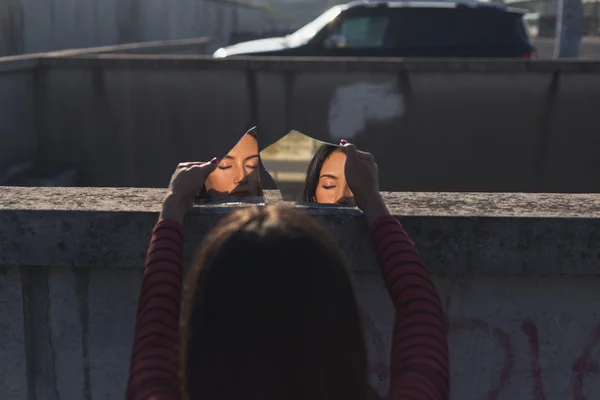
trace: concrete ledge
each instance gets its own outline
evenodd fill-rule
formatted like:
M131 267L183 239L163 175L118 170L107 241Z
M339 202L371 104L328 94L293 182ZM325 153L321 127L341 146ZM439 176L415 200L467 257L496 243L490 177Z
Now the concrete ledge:
M595 219L600 218L600 194L551 194L507 193L474 193L382 192L386 202L394 214L400 216L480 217L557 218L572 218ZM165 189L157 188L51 187L26 187L0 186L0 212L11 210L41 211L54 210L96 212L122 212L137 213L142 212L159 213ZM351 208L329 207L307 207L299 205L312 213L321 212L352 215L360 212ZM236 207L230 203L225 205L207 205L197 204L194 213L200 214L209 210ZM290 204L280 201L280 193L267 190L265 194L265 202L270 203Z
M386 193L385 198L395 215L402 216L402 222L421 250L430 270L437 275L472 274L535 274L598 275L600 271L600 195L516 194L403 193ZM164 190L158 189L74 188L42 188L0 187L0 266L51 266L141 268L153 224L156 220ZM316 216L337 239L347 254L353 269L360 271L374 271L377 267L369 242L368 226L358 210L327 207L305 207L308 213ZM187 220L185 229L187 238L186 257L189 261L202 237L223 215L244 204L228 205L198 205ZM268 204L289 204L277 200L277 194L269 192L265 197Z
M123 68L189 68L267 71L354 72L444 72L520 73L527 72L538 73L561 72L596 73L600 72L600 61L590 60L565 61L539 60L524 61L488 59L416 59L386 58L342 58L278 57L235 57L223 59L215 59L210 56L192 55L170 55L118 54L96 54L87 56L63 58L46 57L41 61L43 66L67 68L93 68L100 67Z

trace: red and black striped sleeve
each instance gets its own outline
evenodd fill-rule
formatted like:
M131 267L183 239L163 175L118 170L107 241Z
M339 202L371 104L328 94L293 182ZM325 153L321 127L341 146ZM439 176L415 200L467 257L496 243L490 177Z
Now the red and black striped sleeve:
M181 225L177 221L162 219L155 225L146 258L142 287L138 305L127 393L127 400L180 400L179 367L179 323L182 292L182 267L183 233Z
M395 323L392 342L390 391L387 399L445 400L450 398L449 373L449 361L446 322L439 295L426 269L418 251L398 220L392 216L385 216L378 219L372 226L372 239L378 257L381 273L393 302L395 313Z

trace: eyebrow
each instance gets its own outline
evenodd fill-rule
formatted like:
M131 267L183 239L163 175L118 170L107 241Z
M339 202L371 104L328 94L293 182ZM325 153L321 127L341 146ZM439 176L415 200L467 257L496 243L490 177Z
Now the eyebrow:
M322 175L321 175L319 179L324 178L329 178L337 180L338 178L336 176L329 174L324 174Z

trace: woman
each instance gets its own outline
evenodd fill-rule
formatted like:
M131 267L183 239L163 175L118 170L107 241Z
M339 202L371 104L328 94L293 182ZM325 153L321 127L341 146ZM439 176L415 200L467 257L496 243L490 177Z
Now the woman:
M205 183L204 190L200 195L201 198L218 199L255 197L262 197L262 192L258 167L259 167L259 148L257 138L256 128L253 128L246 132L236 145L220 162L215 170L207 176Z
M303 198L304 202L314 202L324 204L335 204L351 206L355 205L353 194L346 180L345 171L346 155L341 147L335 146L328 144L323 144L317 151L313 157L307 169Z
M287 208L257 207L243 209L228 216L207 236L187 277L182 323L179 330L182 281L182 221L199 183L217 167L217 159L208 163L190 163L180 166L173 175L159 220L154 229L147 257L138 309L127 396L128 400L219 399L364 400L368 394L366 354L358 307L344 258L331 237L309 216ZM416 249L396 218L391 215L379 193L377 167L371 154L359 152L352 144L344 143L343 150L347 157L345 173L358 205L363 211L369 224L382 275L394 304L396 322L392 345L389 399L449 399L448 352L445 321L439 297Z

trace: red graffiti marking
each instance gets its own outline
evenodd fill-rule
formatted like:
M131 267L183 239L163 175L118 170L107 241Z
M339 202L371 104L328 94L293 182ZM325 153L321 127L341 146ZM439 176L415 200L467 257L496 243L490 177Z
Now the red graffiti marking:
M476 318L465 318L449 322L448 327L451 332L461 331L480 332L491 336L497 341L504 351L504 360L502 361L499 379L497 383L487 391L483 398L487 400L496 400L508 384L514 372L516 355L512 345L510 335L498 327ZM591 400L584 396L583 391L585 380L589 375L600 375L600 364L591 358L594 351L600 343L600 324L594 330L585 344L580 356L576 359L572 366L573 375L572 379L573 395L573 400ZM547 399L542 377L542 369L540 363L540 345L537 325L528 317L520 325L521 330L527 338L531 359L532 383L532 400L543 400ZM374 345L376 353L376 360L371 365L371 371L377 376L379 383L377 390L380 394L389 377L389 367L382 335L371 315L362 309L362 315L368 340Z
M501 392L510 380L514 370L515 362L515 351L510 340L510 335L499 328L491 325L480 319L462 319L450 322L449 326L452 331L458 331L481 332L492 335L504 350L505 356L500 373L500 377L498 383L487 392L486 398L490 400L496 400Z
M590 356L596 346L600 341L600 325L598 325L585 345L581 355L577 358L572 366L572 371L574 372L573 381L573 390L574 400L588 400L582 393L584 385L584 378L590 374L600 374L600 368L599 364L590 359Z
M521 329L528 338L531 356L532 366L533 390L533 400L546 400L541 373L541 368L539 360L540 354L540 350L537 326L530 319L526 319L521 325Z

